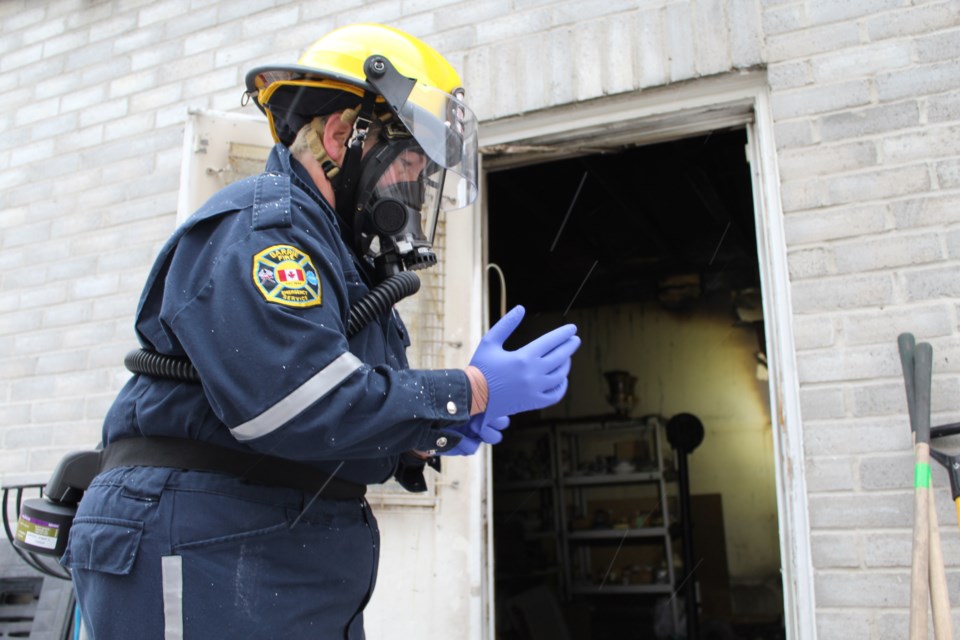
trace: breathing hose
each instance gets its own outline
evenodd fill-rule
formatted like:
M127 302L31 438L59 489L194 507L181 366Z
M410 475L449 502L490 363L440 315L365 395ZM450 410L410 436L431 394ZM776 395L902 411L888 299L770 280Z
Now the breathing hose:
M347 327L347 337L351 338L377 317L387 312L394 304L418 291L421 283L419 277L411 271L402 271L390 276L372 289L350 309ZM200 382L199 374L188 359L159 353L146 349L134 349L125 356L124 366L133 373L174 380L196 383Z

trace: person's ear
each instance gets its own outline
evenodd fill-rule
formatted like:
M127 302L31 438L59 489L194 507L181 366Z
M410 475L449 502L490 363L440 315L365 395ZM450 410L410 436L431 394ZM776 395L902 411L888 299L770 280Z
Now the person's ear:
M343 121L340 116L342 112L337 112L328 117L323 132L323 145L331 159L339 165L341 164L345 153L345 148L348 137L352 130L352 124Z

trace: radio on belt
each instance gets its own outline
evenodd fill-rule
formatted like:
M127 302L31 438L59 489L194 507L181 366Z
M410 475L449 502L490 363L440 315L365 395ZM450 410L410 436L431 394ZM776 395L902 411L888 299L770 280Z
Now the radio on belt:
M80 499L99 469L99 451L82 451L69 454L63 458L55 469L44 490L44 497L24 500L21 507L13 543L18 548L34 553L59 557L65 552L69 533Z

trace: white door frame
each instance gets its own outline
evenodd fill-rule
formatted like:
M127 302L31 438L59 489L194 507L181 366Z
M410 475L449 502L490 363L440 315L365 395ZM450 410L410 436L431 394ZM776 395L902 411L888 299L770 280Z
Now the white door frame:
M776 152L767 79L763 72L742 72L671 87L604 98L480 124L480 139L485 171L587 153L592 149L630 143L649 144L736 126L747 127L747 155L750 162L768 358L770 406L775 448L775 466L786 633L789 640L816 639L815 608L799 392L792 326L792 310ZM490 456L486 456L484 510L485 530L484 638L494 638L494 610L492 509ZM474 273L483 273L487 260L486 226L487 202L482 199L478 229L483 247L475 253ZM489 289L485 280L479 308L483 317L487 316Z

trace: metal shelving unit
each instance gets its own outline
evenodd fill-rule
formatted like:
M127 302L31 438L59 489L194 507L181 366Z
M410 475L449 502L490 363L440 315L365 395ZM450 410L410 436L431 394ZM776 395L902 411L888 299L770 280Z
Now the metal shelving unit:
M671 598L679 575L673 556L674 542L670 533L674 515L671 503L677 495L673 463L665 458L664 420L658 416L633 418L609 417L560 420L515 430L511 435L517 447L508 469L500 469L495 486L499 518L539 517L539 522L528 522L522 537L525 541L550 539L556 550L557 566L541 573L555 579L559 595L566 600L612 596L636 596L651 605L653 597L667 599L676 629L679 621L677 598ZM611 496L614 503L632 504L638 513L626 522L597 522L588 517L595 511L603 514ZM623 559L639 553L658 558L658 564L635 572L626 571ZM630 457L616 447L633 443L645 450ZM534 448L549 460L535 460L526 453ZM524 473L534 477L518 477Z

